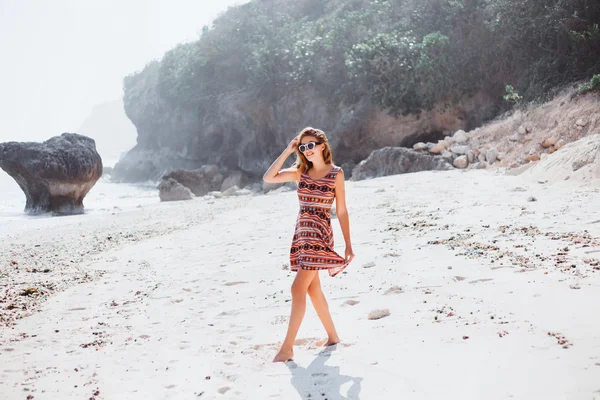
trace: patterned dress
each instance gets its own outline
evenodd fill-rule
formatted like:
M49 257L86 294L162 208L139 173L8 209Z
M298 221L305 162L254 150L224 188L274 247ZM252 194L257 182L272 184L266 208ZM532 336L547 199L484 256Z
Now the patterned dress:
M335 195L335 179L341 168L334 166L324 178L314 180L306 174L301 174L297 192L300 207L290 252L290 265L292 271L305 270L328 270L330 276L335 276L346 268L348 264L345 259L334 251L334 244L333 231L331 225L331 210Z

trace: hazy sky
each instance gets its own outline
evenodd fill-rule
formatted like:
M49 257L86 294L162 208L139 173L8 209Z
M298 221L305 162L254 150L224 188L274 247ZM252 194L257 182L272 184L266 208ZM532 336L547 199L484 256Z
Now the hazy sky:
M142 69L147 62L161 57L164 52L179 43L196 39L203 25L210 25L216 16L231 5L244 3L248 0L0 0L0 141L35 141L44 140L63 132L76 132L94 105L120 98L122 94L122 80L124 76Z

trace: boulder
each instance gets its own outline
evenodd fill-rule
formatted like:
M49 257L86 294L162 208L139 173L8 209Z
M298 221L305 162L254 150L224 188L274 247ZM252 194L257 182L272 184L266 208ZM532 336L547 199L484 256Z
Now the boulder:
M456 142L453 137L449 136L446 136L443 140L450 145L455 144Z
M494 148L490 148L492 149L487 150L485 157L485 161L489 164L493 164L498 158L498 151Z
M228 197L235 196L240 196L247 195L251 194L251 191L247 189L241 189L236 186L233 186L222 192L222 196Z
M61 214L80 214L84 212L83 199L101 176L103 169L102 160L96 149L95 141L85 136L72 133L64 133L41 143L23 142L10 142L0 144L0 167L15 179L25 194L26 200L25 211L32 214L50 212Z
M419 142L415 144L414 143L413 148L415 150L428 150L428 146L427 144L422 142Z
M175 170L168 173L163 176L163 180L173 179L182 185L190 189L195 196L203 196L213 191L220 191L223 183L224 179L216 165L205 165L200 168L193 170Z
M455 167L461 169L463 169L467 167L469 163L466 155L462 155L458 157L453 161L454 168Z
M451 152L459 155L465 155L469 152L470 148L468 146L464 145L454 145L456 146L452 146L450 149Z
M441 157L432 156L426 153L414 151L415 150L398 147L386 147L381 149L373 151L368 158L360 162L353 171L351 181L357 181L384 176L407 173L431 170L450 170L452 167L447 160Z
M433 145L429 150L429 152L434 154L438 154L442 153L442 151L449 148L449 144L445 141L444 140L440 140L437 144Z
M446 159L452 160L454 156L454 154L450 151L443 149L445 150L442 150L441 156Z
M474 162L475 162L475 157L474 153L470 150L469 150L466 155L469 163L470 164Z
M542 141L541 146L544 148L548 148L555 145L558 139L554 137L550 137L552 138L547 138Z
M235 186L239 187L243 187L249 180L248 175L242 171L235 171L226 178L221 185L220 191L223 192L230 188Z
M161 201L175 201L190 200L195 197L191 190L178 182L174 179L168 178L161 181L157 187L159 191L159 196Z
M468 137L467 133L463 130L459 130L454 133L453 138L456 143L465 143L468 141Z

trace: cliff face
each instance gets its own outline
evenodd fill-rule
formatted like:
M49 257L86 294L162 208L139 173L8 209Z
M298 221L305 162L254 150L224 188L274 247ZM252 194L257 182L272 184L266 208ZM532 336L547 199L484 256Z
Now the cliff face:
M224 177L236 169L258 179L295 133L307 126L319 127L330 135L337 164L356 163L367 158L371 151L388 146L410 146L418 141L433 142L460 129L471 130L509 107L504 101L530 101L546 94L548 89L588 77L596 70L600 44L597 24L600 8L584 2L568 1L550 5L534 0L492 0L460 2L409 0L398 1L344 0L254 0L229 9L203 30L198 41L175 46L162 57L124 80L124 108L138 132L137 146L114 168L113 178L124 182L159 178L164 172L176 168L192 169L215 163ZM388 111L401 112L397 118Z
M116 165L113 174L114 180L131 182L158 179L167 171L178 168L193 169L209 164L217 164L225 173L241 170L258 180L295 134L306 126L318 127L327 133L333 148L334 160L337 164L357 163L368 157L373 150L388 146L410 146L419 141L441 139L459 129L467 129L477 126L494 115L496 105L491 98L482 93L464 98L451 107L437 106L430 111L394 117L373 104L365 97L353 104L332 106L313 87L308 86L296 90L275 102L266 102L250 91L220 96L209 110L171 109L157 97L141 104L138 99L125 98L125 111L138 130L138 145Z

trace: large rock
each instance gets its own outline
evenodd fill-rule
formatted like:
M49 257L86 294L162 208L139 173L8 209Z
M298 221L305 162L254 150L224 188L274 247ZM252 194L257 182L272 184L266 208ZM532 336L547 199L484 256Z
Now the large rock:
M485 155L485 161L489 164L493 164L498 158L498 151L495 149L497 148L492 148L488 150L487 151Z
M463 129L456 131L453 136L453 140L457 143L466 143L468 140L468 136L467 134Z
M26 142L28 143L12 142L0 144L0 167L15 179L25 194L26 200L25 211L29 213L36 213L53 212L61 214L79 214L84 212L83 199L101 176L103 168L101 157L96 150L95 141L85 136L72 133L65 133L60 136L54 137L42 143Z
M448 170L453 168L446 159L410 149L398 147L387 147L373 151L369 157L358 164L353 171L351 180L356 181L383 176L431 170Z
M470 149L468 146L464 145L454 145L456 146L452 146L450 149L451 152L460 155L466 155Z
M453 161L454 168L455 167L461 169L467 168L468 164L469 166L468 160L466 155L462 155L458 157Z
M194 170L178 170L172 171L164 175L162 179L165 180L172 179L178 182L185 187L189 188L195 196L203 196L213 191L220 191L224 178L219 171L218 167L214 165L205 165L198 169Z
M228 176L228 177L224 179L221 186L220 191L223 192L232 187L236 186L239 188L243 187L247 183L249 182L249 177L242 171L235 171Z
M429 150L430 153L435 154L440 154L444 151L442 150L447 150L449 147L449 143L443 140L439 140L437 144L433 145Z
M189 188L185 187L175 180L171 178L169 178L160 182L160 184L156 187L159 191L159 197L161 201L177 201L190 200L195 197Z

